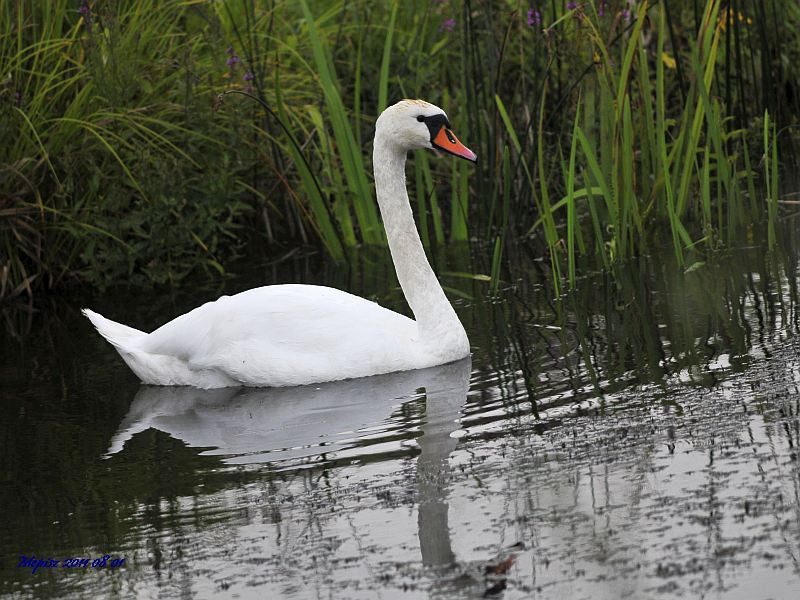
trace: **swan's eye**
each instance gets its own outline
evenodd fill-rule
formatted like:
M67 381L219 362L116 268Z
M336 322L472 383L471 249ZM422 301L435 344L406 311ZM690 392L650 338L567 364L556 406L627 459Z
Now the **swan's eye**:
M416 117L416 118L418 122L423 122L425 121L425 117L422 115L420 115Z

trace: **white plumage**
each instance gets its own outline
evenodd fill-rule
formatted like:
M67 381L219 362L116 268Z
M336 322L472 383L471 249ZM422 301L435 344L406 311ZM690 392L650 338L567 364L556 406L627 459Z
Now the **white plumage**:
M424 119L445 117L440 108L421 101L403 101L385 110L377 121L373 159L377 196L395 268L405 296L415 316L415 321L360 297L329 287L296 284L265 286L209 302L169 322L149 334L109 320L86 308L83 312L116 350L143 383L161 385L188 385L203 388L238 386L291 386L429 367L457 360L469 355L469 342L463 328L430 267L416 229L406 190L404 170L407 150L432 147L435 132ZM474 154L465 148L459 155L474 160Z

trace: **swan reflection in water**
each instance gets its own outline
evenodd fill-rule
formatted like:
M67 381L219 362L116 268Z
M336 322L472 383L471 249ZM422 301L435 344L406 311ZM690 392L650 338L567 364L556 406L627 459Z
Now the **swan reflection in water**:
M448 526L448 506L446 501L450 472L448 457L459 441L452 435L459 427L459 418L469 389L471 358L431 368L306 386L279 388L227 388L204 390L188 387L141 386L111 442L108 455L119 453L126 442L136 434L151 428L164 432L190 446L206 448L205 454L226 455L226 462L237 464L292 460L344 449L363 437L385 429L388 419L399 405L421 396L419 390L425 389L425 411L418 443L421 451L417 461L417 478L419 505L418 524L422 561L425 566L446 566L454 563Z

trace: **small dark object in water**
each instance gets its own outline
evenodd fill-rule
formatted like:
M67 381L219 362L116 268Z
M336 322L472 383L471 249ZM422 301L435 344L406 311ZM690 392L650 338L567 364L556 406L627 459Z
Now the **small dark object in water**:
M510 568L513 564L516 558L515 554L511 554L503 561L499 563L492 565L487 565L485 568L485 573L488 575L502 575L506 573Z

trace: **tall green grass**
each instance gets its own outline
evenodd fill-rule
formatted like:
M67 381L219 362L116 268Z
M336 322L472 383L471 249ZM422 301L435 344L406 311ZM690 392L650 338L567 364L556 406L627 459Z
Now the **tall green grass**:
M733 241L746 227L767 221L769 245L774 245L774 222L778 218L776 196L769 187L777 188L777 160L767 161L763 178L752 169L747 139L752 130L736 126L716 92L723 38L732 28L719 1L707 0L684 58L669 46L667 4L643 1L618 36L610 38L597 11L585 10L580 20L559 20L555 26L580 28L587 40L582 50L595 65L575 90L572 135L554 140L555 158L548 161L543 150L545 131L540 126L537 155L539 187L530 182L530 153L520 147L518 125L512 124L505 101L498 97L496 102L508 136L517 150L536 213L546 213L534 221L530 234L541 232L549 251L555 274L564 262L570 287L576 284L576 256L592 253L604 267L669 242L679 264L683 264L685 250L704 244L713 247L724 241ZM684 60L684 72L690 73L683 88L675 81L677 60ZM766 185L767 206L755 196L757 187ZM565 195L551 204L551 184ZM541 106L539 121L547 119ZM749 23L738 19L732 25Z
M776 134L800 115L797 69L800 6L778 0L687 0L638 2L585 0L569 11L566 2L463 1L223 0L218 2L133 0L115 2L54 0L46 3L4 2L0 8L0 138L10 141L0 148L0 298L20 297L76 279L101 286L123 279L139 282L175 282L201 269L216 275L247 240L271 258L298 244L317 244L336 260L344 260L350 247L385 243L372 191L370 140L378 111L402 97L422 97L445 108L460 138L481 156L477 167L420 151L411 156L409 186L423 242L428 248L454 241L485 239L494 289L507 274L507 245L517 238L529 236L547 255L556 293L575 284L585 266L608 268L667 243L681 263L688 249L716 248L757 227L773 232L778 213L779 161L794 158L789 136ZM216 100L225 91L249 92L262 104L232 95Z
M175 281L197 268L223 270L216 253L228 254L237 223L247 206L230 191L241 185L235 176L235 164L249 150L236 148L241 135L215 124L209 93L193 76L192 54L199 40L177 35L188 15L153 0L137 0L114 12L80 14L77 4L61 0L45 3L3 3L0 11L0 59L4 89L0 109L0 137L5 141L0 150L0 273L1 296L14 297L36 285L48 289L76 276L98 284L121 278L144 281Z

